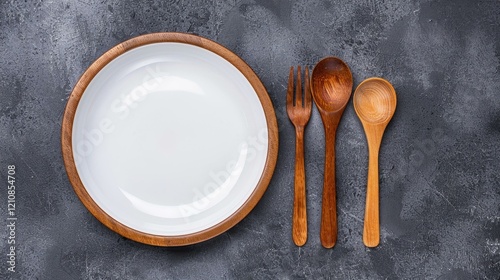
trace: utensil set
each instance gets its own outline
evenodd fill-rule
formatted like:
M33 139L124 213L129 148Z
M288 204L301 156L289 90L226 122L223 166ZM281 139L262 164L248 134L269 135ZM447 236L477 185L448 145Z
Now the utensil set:
M292 66L290 72L287 96L287 110L289 117L296 129L296 157L294 202L292 234L294 242L298 247L304 245L307 239L307 227L303 141L304 129L310 117L312 104L311 99L311 92L322 119L325 131L325 168L322 204L320 238L322 245L326 248L331 248L335 245L337 237L336 191L335 174L335 147L336 131L343 113L352 93L353 81L351 72L347 64L337 57L325 57L314 67L310 82L307 66L305 72L303 98L302 91L300 65L298 69L295 96L295 103L293 98L294 75ZM379 243L380 238L379 221L379 201L378 160L379 148L385 128L393 116L396 106L396 92L389 82L381 78L369 78L362 82L357 88L354 94L354 108L364 128L367 139L369 152L369 163L363 241L367 247L376 247Z
M167 32L142 35L122 43L107 51L88 68L74 87L65 109L61 133L61 146L66 171L76 194L90 213L110 229L129 239L154 246L182 246L201 242L222 234L242 220L258 203L268 186L277 162L279 137L276 116L271 100L264 86L253 70L239 57L218 43L192 34ZM340 59L328 56L315 66L310 77L308 67L291 68L286 100L287 112L296 132L296 152L293 219L293 240L299 247L307 242L306 176L304 166L304 131L311 115L313 99L320 113L325 130L326 148L320 241L325 248L333 248L337 239L336 189L335 178L335 148L336 130L352 92L353 82L349 67ZM379 243L378 153L384 130L393 115L396 104L396 95L391 85L383 79L373 77L360 84L354 94L354 106L366 133L369 151L368 185L363 240L366 245L372 247ZM240 156L248 151L239 144L260 132L267 132L267 137L258 137L266 149L256 149L253 157ZM130 108L123 100L124 91L133 97L138 88L143 98L134 105L134 113L121 118L124 109ZM88 131L96 131L103 135L98 145L89 138ZM102 120L120 120L111 124L114 128L112 133L103 128ZM240 155L236 166L228 168L235 155ZM153 128L147 125L153 120L162 124ZM156 77L168 70L173 75ZM148 179L144 182L144 173Z

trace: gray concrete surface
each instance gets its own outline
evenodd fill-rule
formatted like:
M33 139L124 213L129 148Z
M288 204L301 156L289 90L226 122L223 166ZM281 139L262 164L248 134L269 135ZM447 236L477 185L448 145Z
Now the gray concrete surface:
M0 234L0 279L394 279L499 279L500 269L500 1L484 1L322 1L194 1L180 0L158 1L5 1L0 2L0 178L0 217L3 225ZM195 33L217 41L241 56L257 73L266 87L277 111L281 139L277 168L268 190L259 204L241 223L219 237L197 245L180 248L157 248L126 240L103 226L80 203L66 177L59 146L62 114L69 94L79 77L96 58L118 43L138 35L157 31L174 31ZM326 55L339 56L350 65L356 85L369 76L381 76L394 83L398 96L398 109L387 130L381 150L380 169L382 242L377 249L366 249L361 242L367 165L366 140L350 101L339 128L337 142L337 175L339 222L339 241L333 250L322 249L319 240L320 205L324 153L322 124L316 109L306 130L306 152L310 238L304 247L298 249L291 241L291 216L294 151L293 128L284 111L288 67L298 64L313 64ZM16 164L17 261L15 274L7 271L7 167Z

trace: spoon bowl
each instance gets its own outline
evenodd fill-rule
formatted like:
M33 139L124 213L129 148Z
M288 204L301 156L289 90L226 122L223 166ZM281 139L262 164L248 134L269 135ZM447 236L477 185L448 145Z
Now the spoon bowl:
M392 117L395 111L396 105L396 94L392 85L386 80L379 78L371 78L362 82L357 88L353 100L355 110L360 119L366 123L377 124L388 122Z
M325 131L325 158L324 181L322 201L322 208L320 237L322 245L326 248L331 248L335 245L337 238L336 190L335 175L335 151L336 131L345 108L351 96L353 83L351 72L347 64L340 59L335 57L326 57L319 62L314 68L312 75L312 88L314 100L320 113L323 123Z
M379 174L378 165L379 151L385 128L394 114L397 102L396 93L392 85L384 79L375 77L367 79L358 86L354 94L353 102L356 113L361 121L365 132L368 145L369 155L369 161L367 181L366 203L363 236L363 242L368 247L376 247L380 242L379 205Z
M314 68L312 76L312 82L313 94L316 105L321 111L330 112L336 112L344 109L351 95L353 84L352 75L347 64L340 59L335 57L326 57L319 62Z

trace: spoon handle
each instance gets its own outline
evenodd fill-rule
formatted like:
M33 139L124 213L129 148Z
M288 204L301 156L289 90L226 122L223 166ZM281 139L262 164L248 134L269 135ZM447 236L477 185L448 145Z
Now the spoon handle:
M379 245L380 239L379 207L379 168L378 164L379 150L381 140L380 140L373 137L368 140L369 156L369 160L367 184L366 203L363 236L363 241L366 247L375 247Z
M297 246L301 246L305 244L307 239L307 224L306 201L305 175L304 158L304 147L303 143L304 133L304 127L300 126L296 126L296 149L294 193L294 202L292 232L293 241Z
M325 132L326 143L324 177L324 181L322 203L322 214L321 219L320 240L324 248L331 248L336 244L337 238L337 222L336 203L335 156L335 147L336 131L328 131L328 128Z

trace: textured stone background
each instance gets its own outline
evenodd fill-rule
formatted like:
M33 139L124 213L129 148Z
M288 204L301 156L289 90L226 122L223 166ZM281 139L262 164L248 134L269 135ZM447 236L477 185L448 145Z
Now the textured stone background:
M402 1L396 0L314 1L178 1L115 1L93 0L63 1L5 1L0 2L0 172L3 186L0 192L0 218L6 223L6 172L8 163L17 167L18 265L16 274L6 272L6 230L1 230L0 278L39 279L277 279L301 278L322 279L499 279L500 268L500 1ZM221 43L242 57L262 79L276 108L280 129L280 150L276 171L266 194L249 216L228 232L202 244L181 248L156 248L124 239L101 225L80 203L66 177L59 146L62 114L69 94L80 75L99 56L118 43L138 35L157 31L175 31L196 33ZM398 94L398 110L387 130L381 150L380 170L382 242L377 249L364 248L361 237L367 167L366 143L362 129L350 102L340 125L337 141L337 177L340 238L334 250L322 249L319 240L320 205L324 153L322 124L316 109L306 130L306 152L310 238L303 248L294 247L291 238L294 133L284 111L288 67L298 64L313 64L326 55L340 56L350 65L356 85L369 76L383 76L394 84Z

